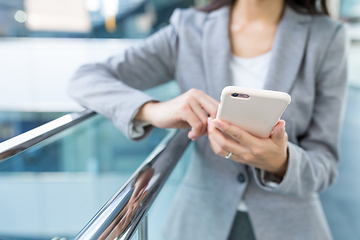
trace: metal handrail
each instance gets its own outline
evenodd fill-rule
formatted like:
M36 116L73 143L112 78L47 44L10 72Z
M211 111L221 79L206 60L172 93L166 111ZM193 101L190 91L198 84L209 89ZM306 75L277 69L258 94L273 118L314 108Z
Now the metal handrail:
M74 240L111 240L116 239L127 240L131 238L139 227L141 228L140 235L142 239L147 239L147 214L152 204L155 200L181 156L187 147L190 141L185 130L180 131L172 130L155 149L130 178L125 184L99 211L90 221L78 234Z
M84 110L84 111L68 114L61 117L24 133L5 141L0 143L0 163L6 160L15 155L20 153L41 142L69 128L97 114L90 110Z
M185 130L170 130L170 132L145 160L124 185L99 211L90 221L78 234L74 240L102 239L111 240L116 239L129 240L140 226L141 239L147 239L147 214L153 203L188 145L190 141ZM34 129L3 142L0 145L0 163L13 156L24 151L37 144L95 115L95 111L85 110L81 112L68 114Z

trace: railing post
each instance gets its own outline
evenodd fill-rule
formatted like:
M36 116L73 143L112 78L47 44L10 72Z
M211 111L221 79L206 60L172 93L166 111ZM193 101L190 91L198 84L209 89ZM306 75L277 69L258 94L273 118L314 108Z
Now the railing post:
M140 227L138 231L138 240L148 240L148 215L146 215L142 221L140 225Z
M124 185L119 190L78 234L74 240L94 240L107 238L112 239L131 240L129 239L148 240L148 213L153 203L166 182L171 173L190 142L187 130L170 130L170 132L143 162ZM144 195L138 199L140 193ZM132 208L129 210L129 205Z

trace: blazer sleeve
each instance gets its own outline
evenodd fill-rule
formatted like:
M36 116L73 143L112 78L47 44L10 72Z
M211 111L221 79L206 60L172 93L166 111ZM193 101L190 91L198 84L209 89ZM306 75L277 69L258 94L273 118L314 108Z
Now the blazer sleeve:
M105 63L88 64L79 68L71 80L68 86L68 92L70 96L83 106L96 112L110 119L116 127L120 130L129 138L131 138L131 129L133 119L140 107L145 103L151 101L156 101L156 99L144 93L143 90L159 85L174 79L177 54L177 49L178 35L176 29L180 16L180 10L175 10L170 20L170 24L166 27L160 30L148 38L142 43L108 59ZM144 126L144 130L145 134L132 140L139 140L146 136L154 126Z
M256 183L265 190L299 197L306 197L325 190L336 180L338 173L337 169L340 128L345 95L347 75L347 40L345 26L340 24L336 29L330 42L326 53L320 68L317 74L316 85L316 97L314 107L312 120L306 135L301 138L298 145L288 142L288 165L286 173L282 180L274 187L270 187L262 182L260 169L252 168L255 178Z

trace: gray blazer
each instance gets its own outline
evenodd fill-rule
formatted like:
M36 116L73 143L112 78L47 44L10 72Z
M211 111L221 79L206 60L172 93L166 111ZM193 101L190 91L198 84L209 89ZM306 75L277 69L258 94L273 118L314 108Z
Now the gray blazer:
M257 239L261 240L298 239L315 240L332 238L317 194L328 188L337 177L338 147L340 118L346 82L346 39L344 26L326 16L315 16L299 14L287 7L277 31L272 50L273 54L266 82L265 89L277 90L287 92L292 96L292 102L283 115L289 139L289 162L287 172L278 187L272 188L264 185L260 177L259 170L215 155L205 135L197 140L189 168L177 193L164 230L165 239L182 240L202 239L211 240L227 240L236 212L239 200L244 197ZM153 98L140 91L176 79L183 93L192 88L200 89L219 101L221 90L226 86L231 84L229 61L231 55L228 34L229 7L224 7L208 14L194 9L176 10L171 17L170 24L147 39L143 43L109 59L107 62L82 66L70 82L69 92L79 103L109 118L125 135L129 136L129 127L139 107ZM245 175L245 182L236 180L239 174Z

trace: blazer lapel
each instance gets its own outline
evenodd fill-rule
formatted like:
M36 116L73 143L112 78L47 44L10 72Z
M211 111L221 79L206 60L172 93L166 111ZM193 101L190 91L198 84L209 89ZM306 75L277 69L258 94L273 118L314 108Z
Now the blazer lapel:
M204 69L205 79L207 83L207 93L212 97L219 101L222 89L226 86L231 85L230 72L230 55L231 53L228 28L230 7L227 6L212 12L208 15L203 28L202 50Z
M272 49L272 57L264 88L267 89L288 92L291 90L305 53L305 48L309 32L309 24L312 20L311 15L295 13L290 7L286 7L284 14L276 33ZM202 51L205 77L207 84L207 93L214 98L220 100L221 91L224 87L232 84L229 64L230 62L231 50L230 46L228 24L229 26L230 7L226 6L209 14L203 28Z
M308 36L309 28L309 24L313 18L310 15L300 14L293 11L290 7L286 7L283 18L279 24L272 48L272 57L264 88L270 90L276 90L286 92L290 92L291 88L292 87L304 56L305 52L305 48Z

